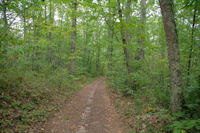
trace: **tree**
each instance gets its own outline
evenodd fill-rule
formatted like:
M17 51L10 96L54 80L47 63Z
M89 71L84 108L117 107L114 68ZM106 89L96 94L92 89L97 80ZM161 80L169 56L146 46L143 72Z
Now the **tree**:
M130 33L130 29L128 27L131 22L130 23L131 14L130 16L131 12L131 0L127 0L126 9L126 22L127 26L126 31L126 36L127 44L130 44L130 37L131 39L130 35L131 37Z
M7 13L7 4L5 0L3 0L2 3L3 19L4 21L4 26L5 32L6 32L8 28L8 24ZM5 45L7 45L8 41L7 43L7 34L5 35L6 37L6 41ZM0 43L1 45L1 40Z
M123 49L124 53L126 66L127 70L127 73L130 74L130 65L128 52L127 47L127 42L125 34L125 30L124 26L123 17L121 6L120 0L117 0L118 6L118 13L120 21L120 31L123 45Z
M109 10L109 15L107 25L108 23L108 30L107 28L108 32L108 43L109 41L108 46L108 70L111 70L112 68L112 60L113 48L112 44L113 46L113 39L114 27L114 23L112 18L111 17L112 11L110 10L114 7L111 8L111 0L109 0L108 3L109 3L109 7L108 12ZM106 18L105 19L107 22Z
M73 29L71 39L72 39L71 42L71 52L72 56L71 63L71 72L74 73L75 69L75 57L74 59L75 54L76 42L76 23L77 19L76 16L77 4L77 0L74 0L73 2L72 17L72 31Z
M196 19L197 5L198 5L197 0L195 0L194 3L193 19L192 23L192 27L191 40L190 50L188 59L187 70L187 79L186 86L189 86L190 82L189 84L190 80L189 79L191 66L192 54L193 48L195 43L194 39L194 35L195 29Z
M171 103L171 109L172 113L174 113L182 110L183 102L183 96L182 83L181 74L180 57L179 50L178 35L177 31L176 26L174 15L173 6L173 1L171 0L159 0L161 10L163 21L166 37L166 39L168 47L168 54L169 64L171 79L171 100L170 105Z
M139 48L138 55L137 54L136 58L142 61L144 60L144 49L145 37L145 33L146 17L146 0L141 0L140 3L140 9L141 7L140 16L140 26L141 24L139 34L139 41L138 39L140 50Z

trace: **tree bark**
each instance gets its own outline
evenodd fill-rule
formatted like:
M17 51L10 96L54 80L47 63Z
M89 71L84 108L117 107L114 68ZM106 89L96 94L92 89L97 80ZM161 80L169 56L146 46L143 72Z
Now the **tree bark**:
M71 53L73 57L72 56L71 63L71 72L74 73L75 69L75 58L74 57L76 45L76 24L77 20L76 16L77 4L77 0L74 0L73 4L72 15L72 31L73 29L71 39L72 39L71 46Z
M122 12L120 0L117 0L118 6L118 11L120 22L120 31L123 45L123 49L125 57L125 61L127 69L127 73L130 74L130 68L129 59L127 47L127 40L126 39L124 26L123 21Z
M171 79L171 99L170 104L172 113L174 113L182 110L183 101L182 84L181 74L180 57L179 51L178 34L176 29L176 25L174 16L173 7L173 1L171 0L159 0L163 21L165 31L166 39L168 47L168 54L169 64Z

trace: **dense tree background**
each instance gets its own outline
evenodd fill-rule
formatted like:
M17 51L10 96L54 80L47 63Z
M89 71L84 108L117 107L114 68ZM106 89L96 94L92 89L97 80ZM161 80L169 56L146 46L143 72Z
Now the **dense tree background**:
M45 99L45 94L49 94L50 90L58 93L64 91L68 93L64 88L73 88L75 82L85 82L85 80L99 76L105 76L110 87L115 89L116 92L134 101L142 103L142 109L146 108L150 109L157 108L162 115L166 114L170 114L168 127L163 127L160 131L168 131L180 132L185 131L192 132L196 132L200 130L200 53L200 0L161 0L157 1L151 0L55 0L0 0L0 92L1 108L0 115L2 124L1 131L12 131L27 130L30 126L18 128L14 123L21 123L30 122L32 118L39 119L44 112L35 113L35 117L27 116L29 112L38 105L36 97L40 97L41 100ZM13 116L19 108L26 110L24 115L18 116ZM26 105L24 99L29 99L35 102Z

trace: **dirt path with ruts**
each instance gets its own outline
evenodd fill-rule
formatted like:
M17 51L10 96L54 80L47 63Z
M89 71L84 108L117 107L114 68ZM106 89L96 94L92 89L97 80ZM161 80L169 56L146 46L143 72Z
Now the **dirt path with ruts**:
M114 107L111 103L110 99L107 93L105 84L105 80L104 78L100 78L80 90L63 109L63 110L58 113L53 117L49 119L45 126L45 132L48 133L124 133L121 127L121 123L119 117L116 112Z

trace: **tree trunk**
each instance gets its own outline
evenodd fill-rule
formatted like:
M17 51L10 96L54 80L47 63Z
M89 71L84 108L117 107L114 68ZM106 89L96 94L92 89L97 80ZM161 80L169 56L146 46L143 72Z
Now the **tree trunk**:
M3 15L4 25L5 33L8 27L8 23L7 12L7 6L5 0L2 1L3 9ZM4 48L5 47L8 45L7 32L4 37L5 37L5 43L3 47L2 45L3 50Z
M5 0L1 1L3 2L3 15L4 19L3 17L4 21L4 26L6 29L8 25L7 14L7 8Z
M191 41L190 52L189 50L190 53L189 54L187 68L187 77L186 86L188 87L190 83L190 77L189 79L191 66L192 55L193 47L195 42L194 41L194 33L195 29L196 17L197 5L197 3L198 5L197 0L195 0L195 4L193 16L192 30L191 37Z
M52 61L52 51L51 47L52 39L52 33L50 29L49 33L48 37L49 37L48 52L48 60L50 64ZM54 12L53 8L54 8L52 4L52 0L48 1L50 2L49 7L49 23L52 24L54 23Z
M23 26L24 30L24 41L26 44L26 36L27 32L26 25L26 10L24 6L24 12L23 17L24 21L23 19L24 23L24 28Z
M140 5L141 9L140 18L140 24L141 24L139 32L139 39L138 41L140 49L139 48L138 55L136 57L137 60L139 60L143 61L144 59L144 51L145 37L145 33L146 17L146 0L141 0Z
M164 38L163 29L162 23L159 23L158 27L159 25L159 31L161 32L158 32L159 39L158 43L159 43L160 46L161 44L160 55L160 59L163 60L165 59L166 55L165 54L166 50L166 46L165 41L163 38ZM162 61L160 64L162 68L161 67L160 76L160 81L158 82L162 83L160 84L164 86L165 80L164 79L165 75L164 77L164 71L163 67L165 66L165 62ZM167 92L167 91L165 88L166 92Z
M172 0L159 0L163 21L166 37L166 39L168 47L168 54L169 64L171 79L171 100L170 105L171 103L171 109L172 113L174 113L182 110L183 101L182 84L181 73L180 58L179 51L178 34L176 29L176 25L174 15L173 8L173 4Z
M109 44L108 47L108 70L111 70L112 68L112 59L113 45L112 47L113 39L114 28L113 25L113 21L109 15L108 21L108 40ZM111 13L111 9L110 0L109 1L109 14L110 16L112 12Z
M73 16L72 19L73 17L72 22L72 31L73 29L71 39L72 39L71 46L71 53L73 57L72 56L71 63L71 72L74 73L75 69L75 60L74 55L75 57L74 53L75 55L76 41L76 23L77 19L76 16L77 4L77 0L74 0L73 4L72 15Z
M54 22L54 6L52 2L52 0L50 0L50 4L49 7L50 5L49 10L49 20L50 24L53 24ZM52 33L50 30L49 35L49 40L51 43L52 37Z
M47 6L45 2L45 13L44 11L45 15L45 27L46 25L45 29L47 29ZM46 33L46 38L49 36L47 34L49 33Z
M88 43L88 33L87 35L88 31L87 29L89 28L87 27L84 32L84 38L85 42L84 47L84 52L83 56L87 58L83 58L83 67L86 67L86 65L88 69L89 58L89 55L90 53L88 49L88 45L87 47Z
M122 12L120 0L117 0L118 6L118 11L120 22L120 31L123 45L123 49L125 57L125 61L127 69L127 72L129 75L130 71L129 65L130 67L129 63L129 59L127 47L127 42L125 34L124 24L123 23Z
M131 43L130 42L130 30L129 29L131 28L128 27L130 23L130 19L131 7L131 0L127 0L126 11L126 25L127 23L126 30L126 36L127 44Z
M97 45L97 49L96 62L96 72L99 72L99 64L100 60L99 62L100 58L100 48L99 41Z
M98 35L97 38L98 36L97 43L97 54L96 67L96 72L100 73L98 72L100 72L99 69L100 63L99 65L100 61L100 56L101 48L100 44L101 34L101 26L102 25L98 24L100 26L98 26L100 30L99 31L97 35Z

